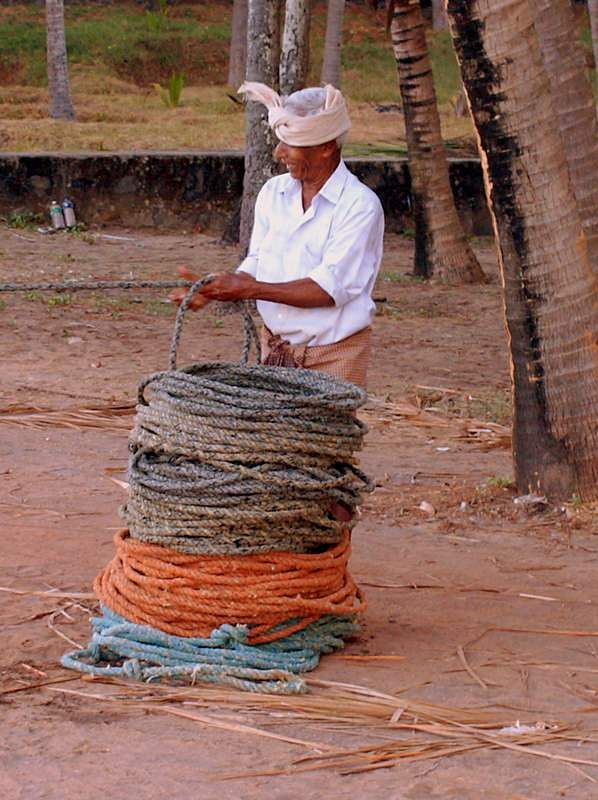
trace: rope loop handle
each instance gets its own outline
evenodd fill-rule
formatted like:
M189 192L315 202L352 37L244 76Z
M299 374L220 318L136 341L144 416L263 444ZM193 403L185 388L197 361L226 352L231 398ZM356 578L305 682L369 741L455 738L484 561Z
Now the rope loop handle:
M193 283L190 287L179 307L175 322L169 357L169 369L173 371L177 369L177 357L184 318L190 304L195 294L204 286L213 281L215 275L209 274ZM240 362L243 366L248 364L252 343L255 347L258 362L260 358L260 340L254 322L245 302L239 301L232 304L242 314L244 323L244 344Z

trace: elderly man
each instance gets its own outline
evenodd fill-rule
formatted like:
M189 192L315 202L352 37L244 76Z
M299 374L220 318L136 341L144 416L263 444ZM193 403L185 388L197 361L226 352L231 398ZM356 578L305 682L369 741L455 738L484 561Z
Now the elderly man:
M342 93L331 86L305 89L283 98L263 84L246 82L240 89L249 99L261 101L269 108L269 122L279 142L273 154L289 171L266 182L256 200L254 225L247 257L234 273L219 273L200 292L190 307L198 309L210 301L255 300L264 325L262 333L262 362L268 364L316 369L365 387L371 340L371 325L375 310L372 293L382 257L384 221L381 205L376 195L350 172L341 158L341 146L351 125ZM185 291L176 290L170 297L179 303ZM196 279L190 272L184 271L185 277Z

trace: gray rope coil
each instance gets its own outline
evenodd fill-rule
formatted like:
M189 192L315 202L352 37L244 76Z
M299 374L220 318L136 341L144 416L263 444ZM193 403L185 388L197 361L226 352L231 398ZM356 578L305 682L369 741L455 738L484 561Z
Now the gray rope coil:
M330 513L331 501L340 502L352 510L361 502L363 492L373 488L366 475L353 464L353 453L361 447L367 427L355 417L355 412L366 400L365 392L354 385L311 370L247 365L251 343L259 341L248 309L242 308L245 327L245 346L241 365L211 363L175 369L184 315L194 295L211 277L195 282L179 308L171 346L170 370L149 376L140 385L135 428L131 436L129 473L130 497L122 512L133 538L196 554L247 554L281 550L307 552L340 541L345 526Z

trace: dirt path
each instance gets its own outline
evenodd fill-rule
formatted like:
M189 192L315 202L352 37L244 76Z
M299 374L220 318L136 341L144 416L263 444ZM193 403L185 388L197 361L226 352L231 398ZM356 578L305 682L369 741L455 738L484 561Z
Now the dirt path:
M376 296L380 298L370 402L363 415L371 429L362 461L379 485L366 504L355 535L353 571L370 600L363 634L346 649L352 655L403 655L403 660L325 658L314 677L352 683L448 706L502 709L511 721L564 722L591 731L598 688L598 639L497 630L506 628L598 631L597 526L588 512L574 505L533 514L513 503L508 438L498 424L508 419L508 376L498 283L458 290L425 286L409 279L410 242L391 236ZM388 797L392 800L550 800L562 797L583 800L597 796L598 771L519 752L488 749L349 776L333 770L223 781L220 774L286 767L314 749L213 727L59 691L68 688L102 695L104 689L77 682L1 695L0 795L11 798L61 800L102 793L119 800L142 791L144 798L340 798ZM3 519L0 586L14 589L88 592L95 573L111 558L122 490L112 480L126 464L126 432L9 426L0 413L0 513ZM140 376L166 366L174 310L154 292L0 296L0 407L59 409L133 400ZM75 277L169 277L182 262L204 271L234 266L236 254L204 237L153 237L126 231L108 232L126 239L55 237L3 230L0 234L1 280L39 280ZM72 605L64 615L56 598L0 592L2 645L0 660L1 692L65 675L56 662L69 645L55 631L84 643L90 634L86 610ZM307 741L355 748L401 734L386 728L344 730L214 706L203 713ZM203 315L188 321L180 360L235 359L242 337L234 319ZM544 751L598 761L598 744L570 742L542 745ZM494 273L492 249L480 247L487 271ZM496 426L466 422L471 416Z

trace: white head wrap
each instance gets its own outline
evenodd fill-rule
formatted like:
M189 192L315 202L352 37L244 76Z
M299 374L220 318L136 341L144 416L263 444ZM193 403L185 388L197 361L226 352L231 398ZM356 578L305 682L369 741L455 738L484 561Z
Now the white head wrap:
M345 101L341 92L330 84L324 87L326 94L324 107L319 113L308 116L298 116L285 109L281 96L267 85L257 82L244 82L237 92L245 94L247 99L263 103L268 109L268 123L278 138L288 145L300 147L317 145L334 140L347 132L351 125Z

